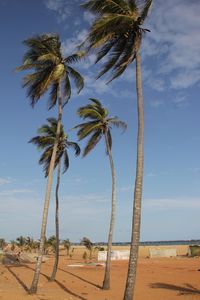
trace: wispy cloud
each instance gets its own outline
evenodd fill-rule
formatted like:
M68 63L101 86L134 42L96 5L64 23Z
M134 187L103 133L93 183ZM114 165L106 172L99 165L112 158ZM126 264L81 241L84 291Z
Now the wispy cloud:
M143 207L149 209L162 210L172 210L176 209L180 210L191 209L200 209L200 199L198 198L161 198L157 199L145 199L143 205L145 206Z
M150 106L154 108L157 108L163 105L164 103L164 101L159 99L154 99L156 100L151 100L149 103Z
M57 15L57 20L59 23L65 21L72 15L74 3L79 3L79 0L45 0L44 2L46 6L49 10L54 11ZM79 24L79 22L77 22L79 20L75 20L76 22L78 24L75 24L74 20L73 19L74 25L80 25Z
M176 107L179 108L183 108L189 105L188 100L186 96L182 94L178 94L173 101Z
M118 188L117 191L120 192L126 192L133 191L134 187L133 185L131 186L123 186Z
M12 196L17 194L21 194L34 193L32 190L26 189L8 189L10 190L5 190L0 192L0 196L9 196L7 197Z
M149 18L149 23L145 25L152 30L144 39L143 46L143 54L145 57L145 61L153 56L154 63L150 65L153 69L153 73L155 80L162 78L165 82L165 88L179 89L183 88L187 88L200 82L200 62L199 58L200 40L199 30L200 26L200 2L193 0L189 4L187 0L170 0L165 2L158 0L153 7L151 16ZM170 75L170 80L168 83L166 75ZM161 88L164 88L163 82ZM153 85L152 88L156 88Z
M157 175L153 172L150 172L145 175L148 177L155 177Z
M87 30L85 29L84 29L80 31L75 31L73 35L65 40L62 44L62 47L64 55L68 55L74 53L72 52L77 51L77 47L82 43L85 38L87 34Z
M0 186L11 183L13 181L9 178L0 178Z
M189 172L190 171L194 173L200 173L200 167L192 167L194 168L189 168Z

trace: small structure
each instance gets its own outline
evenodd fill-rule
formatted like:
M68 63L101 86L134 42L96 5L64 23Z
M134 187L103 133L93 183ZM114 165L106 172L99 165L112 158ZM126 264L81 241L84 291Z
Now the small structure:
M119 250L121 251L114 250L116 251L111 251L111 260L128 260L130 255L130 251L128 250ZM106 261L107 257L107 251L99 251L98 254L98 261Z
M155 249L151 249L149 250L149 254L150 258L168 257L175 257L177 256L177 252L176 248L159 248Z

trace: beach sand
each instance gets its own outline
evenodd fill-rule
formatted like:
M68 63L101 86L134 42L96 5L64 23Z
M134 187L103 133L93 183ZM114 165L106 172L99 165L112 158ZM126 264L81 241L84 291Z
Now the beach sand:
M42 270L39 283L37 295L28 295L26 291L27 287L30 287L34 270L34 264L27 264L15 266L6 266L0 265L0 300L66 300L70 299L95 300L122 300L127 270L127 261L113 261L111 269L111 290L103 292L100 288L103 279L104 269L102 266L87 266L75 268L67 266L71 264L83 263L82 255L85 249L81 247L76 247L72 259L68 259L62 250L60 260L56 281L52 283L47 282L52 270L53 260L53 255L42 265ZM173 258L152 258L154 259L145 258L149 255L149 246L142 246L140 249L140 256L138 266L135 300L177 300L182 299L191 300L200 299L200 262L200 258L191 258L184 256L187 252L188 246L175 246L180 256ZM172 246L162 246L158 248L175 248ZM119 249L126 250L128 247L113 247ZM151 246L150 248L156 248L155 246ZM93 260L96 261L95 254Z

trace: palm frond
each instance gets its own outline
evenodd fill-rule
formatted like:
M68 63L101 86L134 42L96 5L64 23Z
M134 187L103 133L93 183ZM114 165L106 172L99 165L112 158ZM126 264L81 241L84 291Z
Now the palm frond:
M127 42L127 40L123 38L122 38L118 40L118 41L114 47L112 52L110 56L111 57L106 63L103 68L99 73L97 77L97 79L101 77L110 70L111 70L113 66L117 63L123 53L125 47Z
M73 68L69 66L66 68L68 69L71 76L74 80L76 87L78 91L79 94L82 89L83 89L84 85L84 78Z
M85 56L85 52L84 51L80 51L80 52L75 53L65 58L64 61L67 65L70 64L72 64L78 62Z
M83 157L85 157L93 148L94 150L94 148L100 140L102 136L102 131L100 130L95 130L93 134L87 143L86 147L84 148Z
M88 105L87 107L83 107L79 108L77 112L79 116L83 118L84 119L89 118L95 120L101 120L102 118L102 116L100 112L92 107L90 104L90 106Z
M40 55L37 60L39 62L44 62L48 61L52 62L56 65L60 63L60 59L53 53L45 53L47 54Z
M56 83L53 83L51 87L50 96L48 102L48 108L49 110L55 106L57 102L58 95L58 91L59 85L56 81Z
M64 102L63 100L64 104L62 105L66 105L68 102L71 96L71 86L68 74L66 71L65 78L63 84L63 90Z
M110 118L107 120L109 124L114 125L114 126L123 130L123 133L127 128L127 124L125 122L121 121L116 117L112 118Z
M103 43L100 44L100 46L102 46L102 47L98 52L97 55L95 63L99 62L104 56L106 56L115 44L116 43L115 39L111 40L110 40L106 43L105 44ZM104 45L103 46L101 45L104 44Z
M129 0L127 1L130 8L132 12L134 12L138 13L138 8L137 4L135 0Z
M82 124L82 126L79 125L75 127L80 129L78 130L77 134L80 141L81 140L88 136L89 135L95 130L97 130L100 126L101 128L101 123L100 125L98 121L94 121L96 122L90 122Z
M74 142L69 142L68 140L67 144L67 148L68 147L74 148L73 149L75 152L75 156L79 156L81 151L81 150L78 144Z
M149 11L151 8L153 1L154 0L146 0L146 2L140 15L140 20L141 18L140 24L144 24L143 23L147 16L149 12Z
M101 14L116 13L128 13L128 7L126 2L122 0L90 0L80 5L84 8L88 10L93 13L103 15Z
M64 173L68 170L69 166L69 159L67 151L65 150L63 154L63 173Z

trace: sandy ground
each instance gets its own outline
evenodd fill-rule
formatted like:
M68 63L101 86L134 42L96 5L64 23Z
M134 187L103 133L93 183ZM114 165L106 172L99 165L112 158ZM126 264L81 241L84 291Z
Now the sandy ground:
M52 269L53 261L52 255L42 266L42 272L40 278L37 295L27 295L27 288L31 285L34 269L34 264L27 264L15 266L4 266L0 265L0 300L66 300L70 299L93 300L122 300L127 270L127 261L116 262L112 262L111 275L111 290L103 292L100 288L103 280L104 268L100 266L87 266L75 268L67 266L70 264L83 263L82 257L83 249L75 249L74 255L70 261L63 253L60 257L60 262L58 271L56 281L52 283L48 281ZM189 258L181 256L174 258L157 258L151 259L145 258L148 254L148 247L140 247L140 257L138 267L135 300L173 300L186 299L191 300L200 299L200 270L200 258ZM187 247L178 247L178 251L182 255L187 252Z

